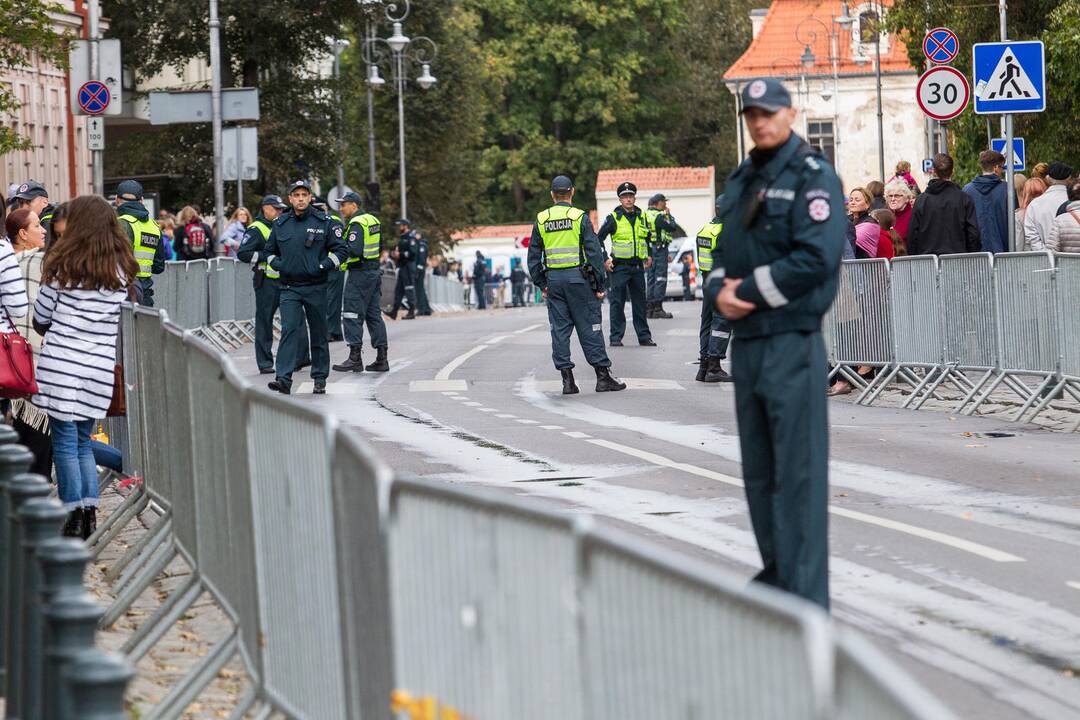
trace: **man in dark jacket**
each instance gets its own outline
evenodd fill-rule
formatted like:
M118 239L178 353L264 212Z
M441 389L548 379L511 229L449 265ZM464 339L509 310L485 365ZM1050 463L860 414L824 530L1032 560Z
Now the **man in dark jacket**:
M473 278L474 292L476 297L475 306L478 310L486 309L486 301L485 288L488 271L485 259L480 250L476 250L476 260L473 267Z
M908 239L908 255L938 255L979 252L981 248L980 231L974 202L961 188L951 181L954 165L953 157L940 152L933 159L934 179L929 182L925 191L918 196L914 205L910 221Z
M983 252L998 253L1008 251L1008 231L1007 184L1002 178L1004 173L1005 159L1001 153L991 150L981 152L979 159L982 172L962 189L971 199L974 204L981 240L981 248Z

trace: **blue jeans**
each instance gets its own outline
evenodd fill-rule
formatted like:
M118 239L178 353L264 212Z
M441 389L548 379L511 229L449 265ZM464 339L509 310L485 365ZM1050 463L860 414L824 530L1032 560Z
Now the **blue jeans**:
M95 463L101 467L113 470L118 473L122 472L123 457L120 450L104 443L95 440L91 440L91 448L95 459Z
M99 493L97 467L91 445L90 435L95 425L94 420L66 421L50 418L50 425L59 496L67 511L79 507L96 507L99 502Z

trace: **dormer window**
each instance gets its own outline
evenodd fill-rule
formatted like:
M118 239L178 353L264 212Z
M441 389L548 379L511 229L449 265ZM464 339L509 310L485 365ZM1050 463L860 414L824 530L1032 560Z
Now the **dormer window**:
M873 56L876 51L875 43L880 40L882 56L889 52L889 37L883 26L882 20L884 8L880 4L870 3L858 7L853 14L856 21L852 25L852 48L854 56Z

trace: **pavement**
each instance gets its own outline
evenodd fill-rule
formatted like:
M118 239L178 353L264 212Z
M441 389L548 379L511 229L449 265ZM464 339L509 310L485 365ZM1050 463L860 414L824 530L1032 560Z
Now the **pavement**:
M831 589L836 621L859 629L962 717L1059 719L1080 716L1080 565L1075 561L1080 545L1080 437L1035 425L1019 425L997 417L963 417L932 409L918 411L854 405L849 397L831 400ZM631 333L624 348L609 348L614 374L630 383L627 392L594 394L593 374L573 340L580 395L563 397L551 359L546 311L541 307L493 310L389 323L391 373L331 374L327 396L314 396L307 371L295 375L294 398L326 410L364 434L396 474L491 486L575 513L586 513L702 557L749 579L761 567L742 489L732 385L696 383L698 303L667 303L675 319L650 321L658 348L638 347ZM250 344L233 354L240 370L262 388L271 376L257 376ZM332 363L347 357L345 344L331 344ZM365 363L375 352L365 347Z

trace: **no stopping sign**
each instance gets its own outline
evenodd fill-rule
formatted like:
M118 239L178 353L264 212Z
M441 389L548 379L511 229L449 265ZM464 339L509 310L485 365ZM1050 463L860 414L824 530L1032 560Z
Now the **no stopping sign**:
M916 91L917 101L924 114L936 120L943 121L953 119L963 112L970 100L970 86L966 77L951 66L938 66L927 70L919 79Z

